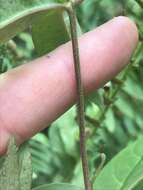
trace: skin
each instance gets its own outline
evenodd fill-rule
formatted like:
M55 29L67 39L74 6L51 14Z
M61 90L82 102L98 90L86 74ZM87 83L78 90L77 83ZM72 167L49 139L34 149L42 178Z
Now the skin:
M1 104L0 112L0 154L3 154L6 150L7 143L10 135L14 135L19 145L21 143L43 129L67 110L71 106L76 102L76 85L74 73L73 60L72 55L71 42L69 42L59 47L48 55L46 55L22 66L20 66L4 74L0 75L0 106ZM131 20L126 17L117 17L94 30L83 35L79 40L81 60L81 69L85 92L87 94L102 86L124 68L129 61L138 43L138 34L136 26Z

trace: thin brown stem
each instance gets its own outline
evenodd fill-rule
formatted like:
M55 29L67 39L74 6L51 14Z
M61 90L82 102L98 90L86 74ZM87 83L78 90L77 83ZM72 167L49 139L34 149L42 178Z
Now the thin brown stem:
M70 3L72 4L67 8L70 20L71 32L72 44L74 63L75 72L77 91L77 110L79 126L80 134L80 152L82 161L82 165L84 178L85 189L88 190L92 190L92 189L89 176L89 171L87 157L86 146L85 127L85 121L84 110L85 112L84 105L84 90L81 77L80 64L80 59L78 43L77 27L76 22L76 15L74 9L74 4Z

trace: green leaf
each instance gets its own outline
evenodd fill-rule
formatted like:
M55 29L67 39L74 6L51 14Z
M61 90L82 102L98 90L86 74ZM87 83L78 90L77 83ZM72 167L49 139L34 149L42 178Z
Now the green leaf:
M137 76L136 76L132 73L131 72L127 79L123 89L126 91L124 92L126 92L135 99L143 101L143 92L142 83L140 84L139 82L141 81L137 80Z
M34 44L35 47L38 54L38 55L42 55L49 52L53 50L60 45L65 43L65 42L69 41L70 37L67 29L65 19L66 17L61 14L61 11L57 10L53 11L49 11L49 13L48 14L44 14L39 17L33 25L32 30L32 36Z
M31 155L29 149L26 145L23 146L19 149L22 149L20 153L21 161L20 177L20 190L31 190L32 178L32 166Z
M83 190L83 189L77 186L69 184L65 184L59 183L60 184L56 183L58 184L49 184L40 186L33 189L34 190Z
M60 1L56 0L27 0L29 1L16 0L10 1L12 0L0 0L0 43L3 43L7 41L13 37L18 33L22 31L30 26L31 27L34 23L36 24L38 18L46 14L50 11L50 12L53 10L59 10L60 13L63 14L63 9L60 8L58 2ZM62 26L57 25L60 27Z
M14 138L11 138L8 149L7 155L5 159L4 163L0 171L0 189L3 190L18 190L20 189L19 178L19 164L17 150L18 150L15 144Z
M14 138L12 137L10 140L8 148L7 154L0 170L0 190L31 190L32 176L31 157L29 150L25 145L20 147L20 149L16 146Z
M107 127L109 131L113 133L115 130L116 126L116 122L114 112L113 113L112 109L109 109L106 114L106 118L104 122L105 126Z
M101 110L104 109L104 97L103 99L104 90L103 89L99 89L99 90L94 92L90 95L88 97L88 101L91 102L95 103L98 107L99 106L100 109L101 107Z
M143 141L143 137L140 137L138 140L133 143L132 143L126 148L122 151L109 162L102 171L100 175L98 176L96 181L94 185L94 190L132 190L143 178L143 146L142 148Z

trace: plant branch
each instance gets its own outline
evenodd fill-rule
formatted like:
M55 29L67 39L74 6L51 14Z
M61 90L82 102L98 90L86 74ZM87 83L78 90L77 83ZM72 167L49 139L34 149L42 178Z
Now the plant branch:
M116 97L118 93L121 89L125 82L126 78L127 77L129 72L130 72L132 66L131 62L126 69L126 70L121 80L121 81L117 86L109 97L109 99L110 99L112 103L110 105L106 105L104 110L102 114L102 116L101 114L99 121L100 119L99 123L101 123L104 119L107 112L113 103L114 101L115 103L115 97Z
M87 159L86 144L85 126L85 122L84 111L85 111L84 106L84 90L81 77L80 64L80 59L78 43L77 26L76 19L76 15L74 9L75 3L71 2L70 7L68 3L67 10L69 15L71 30L72 45L74 62L75 73L77 90L77 112L79 125L80 135L80 153L82 161L82 165L84 178L85 189L88 190L92 190L91 184L90 181L88 163ZM80 1L76 1L76 3L82 2Z
M106 114L111 107L115 101L119 91L120 91L125 82L126 78L132 67L132 63L130 63L126 69L125 72L122 77L120 81L114 89L112 93L110 94L108 98L109 98L109 102L110 102L109 104L105 105L104 109L101 114L98 120L91 118L88 116L86 116L88 120L88 122L90 122L96 126L101 127L104 120L105 120ZM95 128L91 136L93 136L95 133L97 129L95 126Z

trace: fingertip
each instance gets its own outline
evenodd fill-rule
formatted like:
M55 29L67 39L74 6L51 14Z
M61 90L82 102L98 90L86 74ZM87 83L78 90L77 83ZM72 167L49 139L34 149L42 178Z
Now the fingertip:
M139 35L137 26L134 21L130 18L125 16L117 16L119 17L115 17L114 20L113 18L111 22L113 22L119 25L120 26L121 24L123 31L123 35L127 35L126 36L130 42L133 48L133 50L136 46L139 40Z
M94 30L87 33L82 37L81 42L80 48L81 54L81 61L83 65L84 75L83 75L87 84L88 90L89 91L94 89L101 86L102 85L108 80L109 80L119 72L128 64L133 53L138 43L139 36L138 34L138 30L136 25L132 20L127 17L121 16L117 17L116 17L111 20L100 26ZM103 68L107 69L103 71ZM88 74L87 71L87 67L88 69ZM89 77L89 73L90 71L90 75Z

